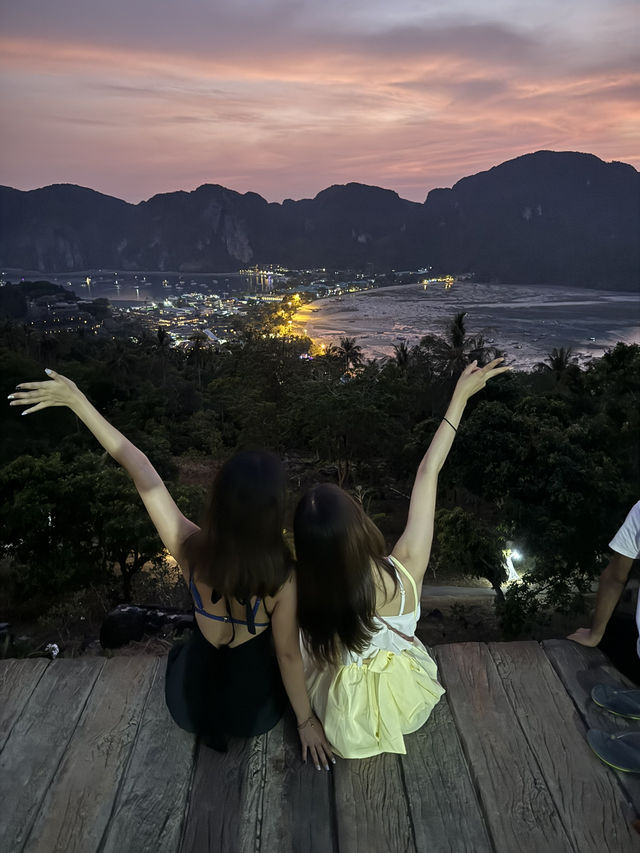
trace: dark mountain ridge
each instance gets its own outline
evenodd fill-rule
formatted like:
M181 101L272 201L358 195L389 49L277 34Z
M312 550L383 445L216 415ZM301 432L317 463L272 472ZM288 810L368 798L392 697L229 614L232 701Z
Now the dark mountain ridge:
M310 199L270 203L252 191L242 194L218 185L206 184L193 191L159 194L136 205L75 185L61 184L27 192L0 186L0 263L3 267L61 273L80 269L232 271L254 263L281 263L295 268L316 266L387 269L432 266L436 272L474 272L479 279L521 283L557 283L631 289L640 281L640 175L630 164L607 163L590 154L542 151L520 157L459 181L451 189L433 189L422 204L405 200L391 190L355 183L331 186Z

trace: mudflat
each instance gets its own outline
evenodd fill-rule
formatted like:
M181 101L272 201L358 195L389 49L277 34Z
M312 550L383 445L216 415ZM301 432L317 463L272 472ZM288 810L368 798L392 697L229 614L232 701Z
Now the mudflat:
M600 356L619 341L640 344L640 297L637 293L586 289L574 287L539 286L457 282L448 288L442 283L401 285L374 289L315 301L304 306L294 317L295 331L308 334L317 343L338 344L341 337L355 337L368 358L393 355L393 345L403 342L412 347L426 334L445 334L448 322L459 311L468 312L465 319L468 335L484 334L485 340L505 352L509 363L520 369L529 369L556 347L571 347L581 361Z

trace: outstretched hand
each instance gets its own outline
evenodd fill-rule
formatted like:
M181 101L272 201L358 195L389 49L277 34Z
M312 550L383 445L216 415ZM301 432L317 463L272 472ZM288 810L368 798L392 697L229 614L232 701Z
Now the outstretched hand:
M322 724L318 718L314 715L304 724L298 730L302 748L302 759L306 763L307 751L317 770L322 766L329 771L329 762L336 764L332 750L327 740Z
M498 366L505 359L501 357L490 362L482 368L478 367L478 363L476 359L467 366L460 376L456 385L455 391L464 395L465 399L468 399L480 390L485 387L488 380L511 369L509 366Z
M73 381L49 369L44 370L50 378L49 381L20 383L14 392L8 396L10 406L30 406L21 413L24 415L35 412L48 407L57 406L67 406L73 409L73 404L80 400L83 396L81 392Z

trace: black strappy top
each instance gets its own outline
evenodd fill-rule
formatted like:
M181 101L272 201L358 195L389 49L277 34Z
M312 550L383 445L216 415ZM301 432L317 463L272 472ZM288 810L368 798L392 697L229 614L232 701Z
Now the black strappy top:
M255 617L260 605L261 599L257 596L253 609L248 599L245 604L246 614L246 620L236 619L228 613L226 616L219 616L208 612L204 609L201 597L193 580L192 570L190 570L189 579L189 588L194 601L194 608L195 612L210 619L230 623L235 627L235 624L246 625L250 634L256 634L256 627L268 627L270 623L259 623L255 622ZM212 595L212 602L215 603L219 600L220 596L216 596L215 591Z

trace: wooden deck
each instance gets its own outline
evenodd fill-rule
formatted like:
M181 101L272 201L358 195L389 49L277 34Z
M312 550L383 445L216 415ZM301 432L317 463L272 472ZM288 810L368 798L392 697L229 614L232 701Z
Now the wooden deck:
M614 731L639 724L605 714L588 697L594 683L626 683L599 652L559 640L485 645L472 643L439 646L434 651L447 692L424 728L407 738L407 756L385 755L361 761L340 760L329 773L301 764L294 722L287 717L265 736L232 742L229 753L217 754L174 726L165 707L163 691L164 659L148 657L0 660L0 851L50 853L203 853L209 851L268 853L465 853L620 853L640 850L640 837L630 825L640 813L640 777L612 772L593 755L584 737L589 726Z

